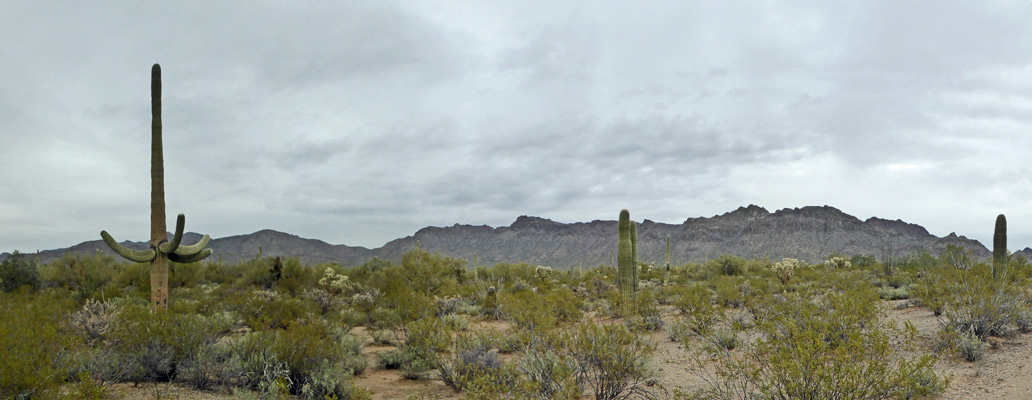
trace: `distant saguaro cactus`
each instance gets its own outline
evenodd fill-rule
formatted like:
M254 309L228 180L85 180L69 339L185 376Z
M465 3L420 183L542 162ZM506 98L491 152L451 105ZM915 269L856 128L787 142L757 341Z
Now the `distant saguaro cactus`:
M993 237L993 267L992 274L994 279L998 278L999 271L1006 267L1008 262L1006 217L1001 213L996 219L994 236Z
M632 287L635 294L638 290L639 274L637 236L637 231L636 224L633 220L630 221L631 239L631 244L633 260L632 267Z
M150 248L146 250L133 250L120 245L107 231L101 231L101 235L105 243L119 255L131 261L151 263L151 300L152 310L157 311L167 309L169 261L180 263L190 263L200 261L212 253L212 249L205 249L211 237L205 235L197 244L186 246L181 244L185 222L185 214L178 214L176 228L172 241L167 240L163 172L161 101L161 87L160 66L156 63L152 68L151 96L152 102L151 190L151 229Z
M625 209L619 213L618 230L618 242L617 253L618 275L618 285L624 301L629 303L635 295L635 286L633 279L636 277L634 261L632 234L633 224L630 220L629 211Z

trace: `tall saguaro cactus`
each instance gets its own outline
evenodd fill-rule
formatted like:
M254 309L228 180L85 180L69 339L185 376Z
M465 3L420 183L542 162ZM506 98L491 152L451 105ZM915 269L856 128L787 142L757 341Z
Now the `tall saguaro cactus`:
M182 213L177 216L176 230L171 241L167 238L164 193L161 106L161 87L160 66L156 63L152 68L151 96L152 110L151 180L151 229L150 248L146 250L133 250L120 245L107 231L101 231L101 235L105 243L119 255L131 261L151 263L151 299L152 309L156 311L166 309L168 298L168 279L169 261L180 263L188 263L200 261L212 253L212 249L205 249L211 237L206 235L195 245L181 245L185 222L185 217Z
M625 302L629 302L633 299L635 286L634 281L635 275L632 234L633 224L630 219L628 210L624 209L619 213L618 230L617 265L618 265L618 282L620 291Z
M996 219L995 228L993 239L993 267L992 274L994 279L998 278L999 271L1006 267L1008 260L1006 224L1006 217L1001 213Z

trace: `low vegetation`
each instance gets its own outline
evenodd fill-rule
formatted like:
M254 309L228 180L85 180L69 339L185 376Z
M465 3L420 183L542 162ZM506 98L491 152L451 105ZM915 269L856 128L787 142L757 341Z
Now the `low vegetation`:
M463 260L413 249L398 263L376 260L359 266L313 265L257 257L239 264L172 264L168 311L152 312L147 269L103 255L70 256L39 266L33 257L17 253L0 264L0 318L11 322L0 326L0 398L114 398L113 383L126 382L157 389L171 382L245 398L362 399L372 395L352 378L374 369L396 370L406 379L439 380L468 398L617 399L635 398L742 399L848 398L853 399L935 398L949 383L934 367L941 359L976 361L986 353L990 338L1030 331L1029 285L1032 268L1023 258L1005 263L958 261L957 249L951 248L940 257L923 255L905 258L889 268L876 261L838 257L812 265L788 259L775 262L723 256L706 263L672 265L669 270L640 268L638 289L621 289L616 268L606 266L580 271L553 270L525 264L503 264L471 270ZM880 318L885 299L901 299L940 315L941 328L932 344L921 344L911 325L896 326ZM665 387L655 369L660 359L677 356L684 374L694 374L707 384L690 389ZM683 350L676 354L659 354L657 344L675 340ZM374 352L362 351L366 346L383 347Z

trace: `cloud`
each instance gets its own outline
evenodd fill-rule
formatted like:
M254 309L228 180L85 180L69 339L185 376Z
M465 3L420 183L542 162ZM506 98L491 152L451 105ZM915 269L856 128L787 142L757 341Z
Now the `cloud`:
M1 174L0 247L25 249L59 247L94 238L98 229L110 229L120 239L145 230L149 190L149 66L156 61L163 65L167 210L188 213L190 229L224 236L271 228L337 243L377 246L427 225L475 224L508 225L518 215L538 215L568 222L615 218L614 210L629 208L642 218L677 223L689 217L717 215L750 203L773 208L829 204L860 217L877 216L922 224L940 236L954 231L984 240L996 213L1007 212L1015 243L1032 243L1032 212L1023 208L1032 174L1023 150L1031 147L1032 72L1032 6L1019 2L942 2L934 4L869 1L846 4L818 2L595 2L444 5L402 1L301 4L259 1L246 4L127 4L107 6L70 2L44 7L15 0L0 17L5 71L0 80L0 168L13 173Z

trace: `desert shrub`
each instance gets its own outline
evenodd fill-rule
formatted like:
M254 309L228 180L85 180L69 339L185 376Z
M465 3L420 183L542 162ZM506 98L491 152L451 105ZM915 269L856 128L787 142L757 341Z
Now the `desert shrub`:
M347 376L359 374L367 368L367 360L359 352L360 342L357 338L316 321L291 324L284 330L273 330L254 332L242 338L233 348L240 360L242 373L247 379L248 386L260 389L263 382L286 382L292 394L301 394L306 385L311 388L327 387L327 381L318 381L324 378L327 370L339 372L348 371ZM282 368L287 371L285 375L272 373Z
M62 287L76 293L79 298L91 298L102 288L113 281L115 270L111 267L116 264L114 257L103 255L88 256L67 254L60 259L40 267L40 278L48 286Z
M716 294L718 304L729 307L742 307L745 303L745 295L742 290L742 282L749 282L741 278L737 279L727 276L716 276L709 282Z
M35 291L40 285L39 272L37 268L35 259L16 250L9 256L4 261L0 262L0 291L5 292L11 292L16 290L20 287L25 286Z
M980 360L988 349L990 345L973 332L969 331L959 335L955 344L955 345L960 356L965 360L969 362L974 362Z
M664 323L661 317L661 313L656 303L654 291L641 291L634 300L635 304L634 308L635 312L631 315L626 316L625 324L630 330L635 332L650 331L657 331L663 327Z
M460 315L454 314L450 314L442 317L441 320L450 330L457 331L465 331L469 324L469 320L465 317Z
M720 275L733 276L742 275L745 271L746 260L742 258L730 255L722 255L716 259L707 262L706 267L715 273Z
M528 349L516 366L525 378L522 384L522 391L533 394L535 398L550 399L579 399L582 390L577 381L577 373L578 369L575 360L566 353L547 346L535 346Z
M387 345L395 345L400 343L399 338L398 332L392 329L376 329L369 332L374 343L378 344Z
M117 270L114 277L114 285L121 288L125 288L129 292L135 292L139 294L144 294L149 296L150 288L150 266L146 263L137 263L124 263Z
M574 328L568 343L570 355L575 361L577 368L577 379L594 395L595 399L617 399L633 397L654 398L658 389L648 365L655 347L648 339L637 335L620 325L606 325L600 326L590 322L580 324Z
M318 314L321 309L314 301L303 299L285 297L273 291L258 289L238 300L239 304L232 307L247 326L255 330L272 329L280 329L285 328L293 322L309 318Z
M204 346L210 346L216 341L218 332L223 328L200 315L187 315L168 312L152 313L147 306L131 305L123 306L110 333L110 342L115 352L115 357L124 357L130 368L127 377L135 382L146 381L169 381L176 377L178 369L183 362L195 359Z
M674 301L674 306L678 309L683 322L689 324L692 330L700 334L707 332L719 318L722 313L721 309L710 302L710 292L705 287L699 286L694 286L686 290L677 296Z
M1019 332L1023 333L1027 333L1032 331L1032 310L1029 306L1025 306L1018 311L1015 317L1015 324Z
M414 354L406 348L398 348L396 349L382 352L378 354L377 365L383 369L399 369L410 361L414 356Z
M535 337L535 333L524 329L514 328L499 337L497 344L500 353L507 354L521 352L528 346Z
M410 359L399 368L402 376L406 379L416 380L425 378L428 373L433 369L432 361L428 359L420 357L414 357Z
M728 351L733 350L740 344L740 342L735 331L730 329L717 329L712 332L710 340L715 346Z
M534 292L527 290L511 291L499 296L499 309L504 318L521 328L531 330L545 330L554 328L558 323L558 318L551 305L544 301L543 297Z
M325 289L319 288L315 288L311 289L305 289L301 296L304 299L309 300L318 305L323 315L339 309L343 306L343 302L338 298Z
M671 341L681 343L687 343L687 340L695 333L694 325L686 321L682 318L680 318L668 326L667 333Z
M226 343L210 341L200 344L189 357L183 360L179 366L177 380L187 382L196 389L203 390L212 390L217 387L231 384L241 372L236 361L232 358L233 354L232 347Z
M50 296L32 295L25 291L11 293L0 293L0 337L0 398L49 398L54 396L53 389L65 379L66 361L64 355L77 346L77 338L62 331L63 317L73 306L66 300Z
M879 297L884 300L896 300L909 299L911 296L908 287L900 287L896 288L888 287L883 287L878 290Z
M415 321L406 325L405 332L405 341L403 346L414 352L417 356L430 360L438 353L447 350L451 343L450 333L448 327L439 319L431 317Z
M488 344L475 336L467 335L459 335L449 356L436 356L435 365L438 369L438 376L446 384L456 390L464 390L475 378L487 375L501 378L505 375L499 374L501 364L496 351L492 350Z
M987 266L982 265L968 270L944 270L944 291L951 294L943 298L943 313L947 324L959 332L972 332L981 339L991 335L1002 336L1007 335L1011 325L1023 310L1027 295L1020 286L1005 279L993 279L991 272Z
M389 329L393 330L401 327L402 319L398 312L394 310L381 307L373 308L368 315L368 326L374 328L385 329Z
M371 394L364 389L353 385L349 377L353 371L348 366L327 362L312 371L300 389L300 397L304 399L331 399L346 400L371 399Z
M944 389L948 382L934 373L934 357L928 355L915 357L895 356L889 339L890 333L902 336L904 349L913 349L917 333L909 323L903 330L879 323L876 318L873 295L852 293L846 294L830 293L819 301L795 295L767 305L775 309L758 325L763 336L744 350L743 356L735 356L724 346L705 346L698 349L689 363L690 369L708 383L707 387L693 394L694 398L721 399L816 399L835 398L868 399L908 398L933 395ZM715 373L707 370L715 364Z

